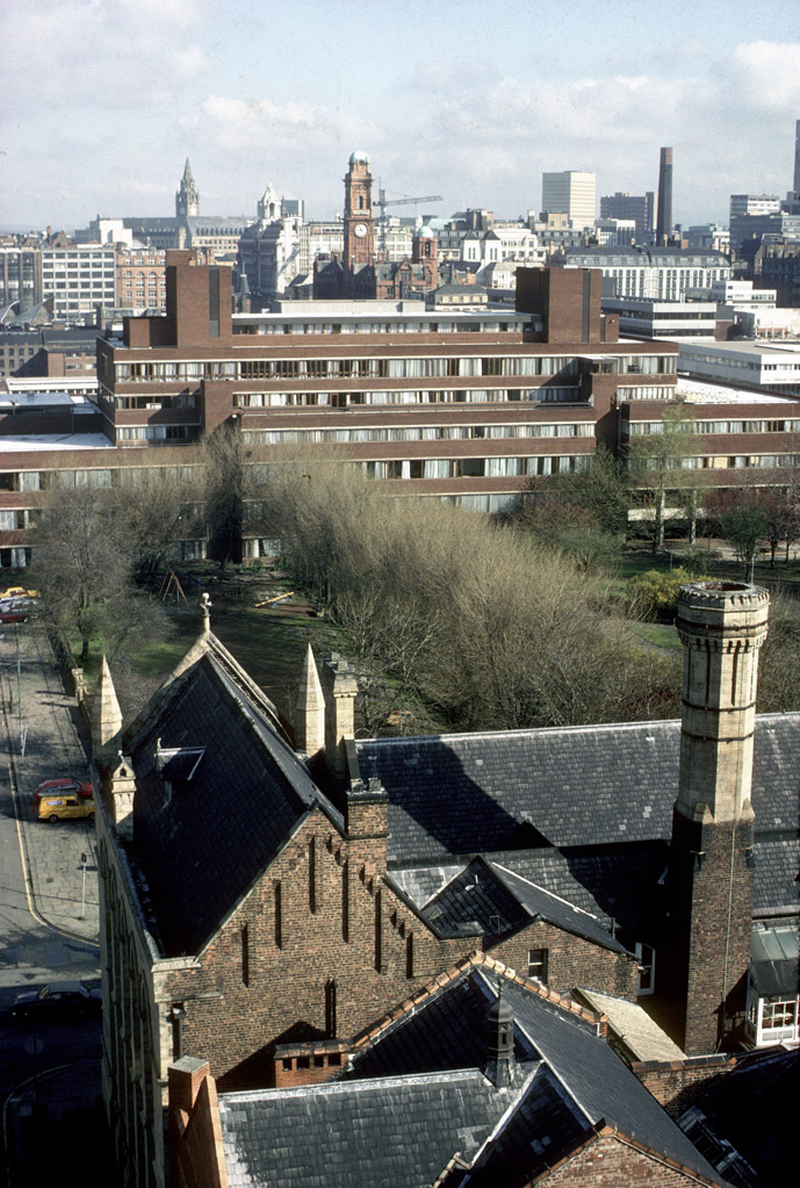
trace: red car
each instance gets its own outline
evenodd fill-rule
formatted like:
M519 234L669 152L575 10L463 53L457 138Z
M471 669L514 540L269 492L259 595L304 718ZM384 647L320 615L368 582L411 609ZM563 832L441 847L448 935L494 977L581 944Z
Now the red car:
M74 794L85 800L93 797L93 791L91 783L85 782L80 782L68 777L45 780L32 792L33 803L37 805L42 796L58 794Z

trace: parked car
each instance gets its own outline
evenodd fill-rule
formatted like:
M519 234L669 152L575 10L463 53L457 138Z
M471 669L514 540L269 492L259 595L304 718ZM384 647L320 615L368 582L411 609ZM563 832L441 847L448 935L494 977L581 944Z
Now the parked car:
M0 606L0 623L14 623L27 622L30 615L30 609L27 607L12 604L4 606Z
M29 589L19 586L10 586L0 593L0 600L11 598L30 598L35 599L39 597L39 593L37 590Z
M93 988L80 981L64 981L50 983L38 991L31 991L20 993L15 998L10 1012L14 1019L25 1020L31 1018L39 1018L43 1020L78 1016L99 1015L102 1005L102 991L98 988Z
M51 823L55 823L61 820L80 819L93 820L95 813L94 800L83 800L75 795L55 796L45 795L39 800L38 811L39 820L45 820Z
M65 795L76 795L84 800L93 799L93 789L90 782L80 782L71 777L62 777L45 780L36 787L32 794L33 802L37 805L42 796Z

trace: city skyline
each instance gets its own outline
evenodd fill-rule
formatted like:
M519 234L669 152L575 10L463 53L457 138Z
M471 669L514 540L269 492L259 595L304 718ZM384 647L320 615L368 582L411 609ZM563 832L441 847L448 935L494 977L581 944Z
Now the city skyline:
M443 215L475 205L509 219L540 208L543 171L582 170L597 173L597 195L657 189L659 148L674 147L673 217L683 224L726 220L730 193L785 193L792 185L795 121L800 113L800 41L790 39L795 5L781 2L758 8L737 0L698 7L681 0L667 9L620 0L567 0L551 15L518 0L496 5L388 0L378 10L367 3L299 0L289 8L243 0L40 0L31 10L6 10L3 19L3 64L7 99L0 127L5 179L0 227L82 227L96 215L171 215L185 159L190 158L204 214L251 214L269 181L282 196L305 198L308 218L332 217L342 209L342 179L350 152L364 149L389 197L439 193L443 201L420 208Z

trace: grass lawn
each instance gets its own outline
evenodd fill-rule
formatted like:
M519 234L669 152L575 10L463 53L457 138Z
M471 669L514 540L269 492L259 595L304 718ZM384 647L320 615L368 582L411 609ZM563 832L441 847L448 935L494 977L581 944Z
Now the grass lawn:
M651 623L639 623L632 626L632 634L650 645L661 649L680 650L682 646L676 630L674 626Z
M291 715L300 669L309 641L317 655L327 655L341 647L336 629L314 613L314 609L299 594L269 607L255 607L255 603L264 597L289 592L289 586L280 578L244 573L219 578L215 566L203 572L203 586L211 595L211 626L214 633L255 681L287 716ZM138 649L131 668L137 676L156 683L175 667L203 629L197 596L191 595L188 603L167 605L170 628L169 638L152 640ZM91 687L97 678L105 645L101 636L92 640L88 661L83 666L85 679ZM80 654L81 640L75 633L68 638L74 654ZM184 587L191 590L194 584L186 581Z

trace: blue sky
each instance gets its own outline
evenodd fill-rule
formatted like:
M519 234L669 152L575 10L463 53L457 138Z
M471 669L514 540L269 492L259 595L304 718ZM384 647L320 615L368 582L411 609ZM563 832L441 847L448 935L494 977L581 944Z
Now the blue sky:
M550 6L514 0L383 0L382 4L344 0L36 0L26 8L5 4L0 19L0 56L5 100L0 120L3 173L0 225L83 227L96 214L171 214L185 158L190 156L204 214L251 213L269 181L286 197L305 197L309 217L331 216L341 209L343 177L351 150L364 149L389 196L442 194L438 214L477 205L509 218L540 207L542 170L585 169L598 174L598 194L656 189L659 146L675 149L674 216L683 223L725 219L731 192L785 192L792 183L794 128L800 113L800 23L797 2L714 0L660 4L622 0L563 0Z

